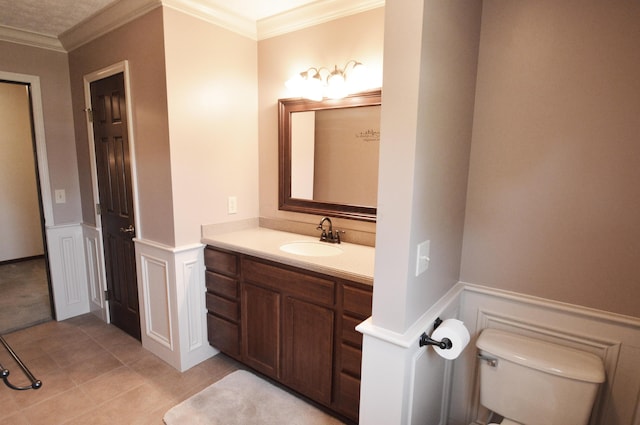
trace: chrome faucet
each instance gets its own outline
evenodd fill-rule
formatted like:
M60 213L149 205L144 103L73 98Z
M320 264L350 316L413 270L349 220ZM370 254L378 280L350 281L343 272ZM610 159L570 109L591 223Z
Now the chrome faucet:
M329 217L323 217L316 229L321 230L320 241L332 243L341 243L340 237L339 233L345 233L342 231L336 230L334 233L331 220ZM328 231L324 228L324 222L328 222L329 226Z

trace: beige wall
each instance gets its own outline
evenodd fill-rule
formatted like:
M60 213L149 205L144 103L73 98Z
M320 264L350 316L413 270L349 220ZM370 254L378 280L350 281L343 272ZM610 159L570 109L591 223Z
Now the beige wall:
M51 199L54 223L50 223L57 225L69 223L77 223L81 221L80 204L80 196L73 129L73 121L69 81L69 70L67 54L23 45L0 41L0 70L7 72L30 75L39 77L41 89L45 136L47 151L51 194L53 199L55 189L64 189L66 193L66 204L57 204Z
M0 83L0 206L0 262L43 254L43 245L42 230L38 200L38 190L36 182L36 168L34 156L28 87L23 84Z
M638 47L640 3L628 0L534 1L485 0L484 5L477 93L461 280L632 316L640 317L640 147L640 51Z
M380 177L378 221L376 244L375 286L373 305L373 321L375 325L403 333L458 281L460 262L473 112L481 10L481 2L429 0L424 2L424 9L410 3L386 5L385 61L380 154ZM427 271L416 277L417 244L430 240L430 264Z
M381 106L364 107L315 111L315 154L314 199L338 203L371 206L377 205L377 195L380 117Z
M101 37L70 52L69 57L78 164L82 194L82 209L84 222L94 223L94 215L86 121L84 115L84 99L83 76L124 60L128 60L131 78L130 94L132 101L133 128L138 179L140 220L142 229L138 229L137 237L174 246L174 229L167 106L162 8L158 8Z
M376 81L381 82L384 26L384 8L372 10L258 42L259 138L260 178L260 216L265 217L292 220L310 223L310 229L319 222L319 217L278 210L278 122L277 99L292 97L283 84L296 73L302 72L310 67L331 67L335 65L342 67L349 59L355 59L366 65ZM375 224L355 221L334 219L334 224L339 228L375 231Z
M175 242L177 246L199 242L201 237L201 225L249 218L258 216L257 46L257 42L172 9L166 8L164 12L164 27L171 162L171 176L175 222ZM227 214L227 200L230 195L237 198L238 214Z

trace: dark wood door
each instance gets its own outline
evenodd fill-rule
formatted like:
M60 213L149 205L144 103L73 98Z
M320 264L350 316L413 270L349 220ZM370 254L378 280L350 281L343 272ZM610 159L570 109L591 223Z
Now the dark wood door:
M134 244L133 239L135 235L132 190L124 81L124 75L120 73L91 83L91 100L93 112L93 125L103 238L110 317L112 323L137 339L141 338Z

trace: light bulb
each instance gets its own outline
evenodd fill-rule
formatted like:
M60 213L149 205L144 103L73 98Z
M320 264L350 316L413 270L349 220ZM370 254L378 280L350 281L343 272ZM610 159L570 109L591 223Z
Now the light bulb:
M312 100L317 101L321 101L323 97L323 83L321 79L319 73L314 76L306 79L304 88L304 92L303 97Z
M285 86L295 95L300 95L303 89L305 82L301 74L298 73L285 82Z
M351 70L349 71L347 80L350 92L352 93L361 91L367 88L368 83L367 78L367 69L362 63L356 62Z

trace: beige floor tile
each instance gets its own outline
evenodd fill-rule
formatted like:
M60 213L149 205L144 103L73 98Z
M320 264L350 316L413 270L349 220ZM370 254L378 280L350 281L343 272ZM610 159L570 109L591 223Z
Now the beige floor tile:
M0 384L0 400L3 400L0 404L0 424L3 423L2 418L5 418L15 414L19 411L19 407L13 398L11 393L12 391L3 384Z
M62 347L55 349L49 351L49 355L60 368L65 368L84 361L100 354L104 349L90 338L88 338L75 341L70 341Z
M61 424L69 419L80 415L89 410L93 405L88 397L78 388L74 387L68 391L57 395L44 401L29 407L23 410L24 414L32 424L41 424L54 425Z
M74 364L62 369L77 385L81 385L88 381L122 366L124 365L108 352L103 350L98 352L93 356L81 362Z
M92 400L94 404L101 404L105 402L144 384L148 381L140 375L126 366L122 366L87 382L81 385L80 389Z
M34 376L38 379L42 380L42 376L49 374L56 371L59 367L48 354L44 353L40 356L31 358L22 356L22 353L19 353L20 358ZM23 374L17 367L15 374ZM12 369L12 374L14 373Z
M0 417L0 425L31 425L23 413L19 412L19 413L4 417Z
M171 398L164 394L149 382L143 385L135 388L127 392L122 394L108 402L108 407L115 412L124 413L131 418L143 416L151 412L156 410L158 405L164 405L175 402Z
M94 425L162 425L162 417L173 406L210 385L240 367L239 363L223 355L217 356L202 363L183 373L178 371L142 347L140 342L113 326L105 324L93 315L85 315L62 322L49 322L7 335L9 342L21 350L19 354L37 378L43 381L42 389L16 392L0 386L0 425L41 425L71 424ZM17 369L11 373L22 379L22 373Z
M143 348L140 342L132 338L131 339L106 346L106 350L123 363L128 365L142 359L146 356L150 354L149 351Z
M67 391L75 387L75 384L62 370L59 369L36 377L42 381L42 387L36 390L16 391L12 391L10 395L12 398L20 408L25 408L44 401Z

